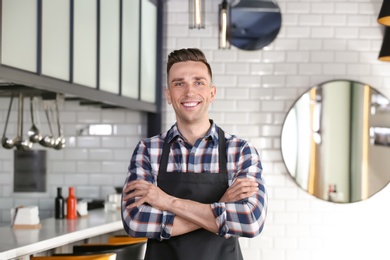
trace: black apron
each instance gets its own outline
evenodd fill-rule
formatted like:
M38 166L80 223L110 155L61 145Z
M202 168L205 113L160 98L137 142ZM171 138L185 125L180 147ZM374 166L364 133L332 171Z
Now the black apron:
M148 239L145 260L243 260L238 238L236 237L224 238L204 229L199 229L189 233L173 237L169 239L160 241L155 239ZM226 162L226 142L223 130L218 127L219 141L219 165L220 173L194 173L172 172L166 172L170 147L166 137L165 140L157 179L158 187L168 194L179 198L192 200L197 202L210 204L219 201L228 187L228 176Z

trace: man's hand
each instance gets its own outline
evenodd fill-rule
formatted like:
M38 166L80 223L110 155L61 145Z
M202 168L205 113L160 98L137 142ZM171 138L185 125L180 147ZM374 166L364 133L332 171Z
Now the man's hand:
M228 188L222 197L219 202L232 202L241 200L252 196L257 193L258 189L258 185L256 181L248 178L238 178L233 184L233 185Z
M126 207L129 208L137 207L145 203L146 203L157 209L162 210L167 210L170 202L172 201L173 197L169 195L163 191L158 187L144 180L137 180L130 182L124 190L125 193L132 191L131 193L124 196L123 199L125 201L138 197L139 199Z

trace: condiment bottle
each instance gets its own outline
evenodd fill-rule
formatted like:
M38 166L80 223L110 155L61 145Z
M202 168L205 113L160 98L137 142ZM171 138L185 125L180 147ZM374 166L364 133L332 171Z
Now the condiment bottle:
M74 188L73 187L69 187L69 194L67 200L67 219L76 219L77 217L77 199L75 196L74 192Z
M65 207L65 200L63 196L62 195L62 189L61 187L57 187L57 195L55 199L55 218L58 219L64 219L65 215L64 213Z

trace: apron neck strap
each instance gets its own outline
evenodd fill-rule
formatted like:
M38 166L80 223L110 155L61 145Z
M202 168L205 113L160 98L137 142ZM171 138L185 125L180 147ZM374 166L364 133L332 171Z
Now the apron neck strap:
M218 126L218 133L219 151L219 165L220 173L227 173L227 162L226 145L226 141L224 131L220 128Z
M226 141L224 131L220 128L218 126L218 132L219 152L219 172L222 173L227 173L227 166L226 145ZM160 160L159 173L160 173L162 169L165 173L166 171L168 162L168 158L170 149L170 145L168 141L168 140L167 136L164 140L162 155Z

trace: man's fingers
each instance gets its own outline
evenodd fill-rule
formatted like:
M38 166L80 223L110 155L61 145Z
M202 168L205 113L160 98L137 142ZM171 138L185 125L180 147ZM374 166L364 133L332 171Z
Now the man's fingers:
M245 192L249 190L256 190L258 189L258 185L256 181L251 180L247 179L244 179L237 181L229 188L234 192Z
M236 179L236 180L231 187L240 186L257 186L257 182L254 180L247 178L240 178Z
M257 193L258 189L258 183L253 180L251 180L246 178L244 179L238 179L230 188L230 196L238 200L244 199L252 196Z
M131 204L130 203L127 207L126 205L126 208L129 209L140 206L140 205L144 204L144 200L142 198L136 201Z
M152 184L143 180L136 180L131 182L125 187L124 192L127 193L136 190L144 190L148 188L150 184L151 186Z
M123 196L122 200L125 201L126 201L135 197L142 197L144 193L142 190L135 190L129 194L127 194L124 196Z

